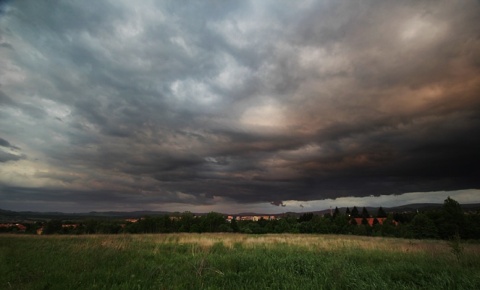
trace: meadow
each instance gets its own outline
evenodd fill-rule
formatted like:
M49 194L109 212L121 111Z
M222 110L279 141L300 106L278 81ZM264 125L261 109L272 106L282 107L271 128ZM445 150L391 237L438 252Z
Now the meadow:
M268 235L222 234L197 234L92 235L69 236L63 235L41 236L15 235L0 235L0 289L480 289L480 244L455 241L419 240L333 235L276 234Z

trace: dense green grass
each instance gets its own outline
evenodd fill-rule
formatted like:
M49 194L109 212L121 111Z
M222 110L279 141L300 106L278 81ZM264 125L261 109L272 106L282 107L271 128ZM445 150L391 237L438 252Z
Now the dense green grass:
M452 254L448 245L440 241L417 241L339 236L308 236L284 235L280 236L208 235L175 235L62 236L26 236L0 235L0 289L416 289L480 289L480 264L479 245L466 245L464 255L458 256Z

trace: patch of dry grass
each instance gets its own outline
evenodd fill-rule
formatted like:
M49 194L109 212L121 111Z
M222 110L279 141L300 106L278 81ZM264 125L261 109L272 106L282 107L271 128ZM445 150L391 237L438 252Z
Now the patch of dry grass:
M270 248L283 245L300 247L316 251L338 251L359 249L370 251L380 251L404 253L421 253L430 254L449 253L451 250L446 241L434 240L415 240L392 238L355 236L335 235L318 235L284 234L248 235L242 234L220 233L206 233L198 234L181 233L169 234L132 235L130 239L137 240L141 240L156 243L194 244L198 247L207 249L216 244L222 243L225 248L232 248L236 245L240 245L245 248ZM465 254L480 256L480 244L464 244L464 248ZM118 237L112 237L111 241L106 243L122 243L122 239L118 239Z
M480 256L480 244L461 243L462 255L455 255L449 242L436 240L412 240L391 238L333 235L280 234L254 235L219 233L192 234L184 233L169 234L115 235L48 236L0 235L0 266L3 274L0 278L0 289L183 289L349 289L353 287L360 289L480 289L480 279L478 275Z
M87 248L93 245L108 249L121 250L139 243L193 245L201 249L208 249L217 244L221 244L228 249L237 246L245 248L274 248L278 246L294 246L315 251L334 251L355 250L378 251L402 253L422 253L430 255L451 253L451 249L447 241L435 240L418 240L378 237L353 236L341 235L318 235L296 234L276 234L254 235L226 233L205 233L199 234L183 233L167 234L117 235L100 235L70 236L71 239L84 239L83 247ZM480 244L473 244L463 243L463 250L466 255L480 256ZM32 239L50 239L54 240L67 238L67 236L57 235L49 236L31 236ZM77 243L75 250L80 250Z

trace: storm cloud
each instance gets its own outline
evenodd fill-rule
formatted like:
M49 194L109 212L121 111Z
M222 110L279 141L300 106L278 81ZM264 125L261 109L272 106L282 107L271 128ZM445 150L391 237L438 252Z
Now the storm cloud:
M480 188L480 3L476 1L326 1L211 1L192 3L173 1L95 1L90 3L70 1L10 1L0 7L0 199L6 208L75 210L108 209L183 209L217 205L220 211L222 206L266 204L281 211L285 201L305 202L337 198L472 189Z

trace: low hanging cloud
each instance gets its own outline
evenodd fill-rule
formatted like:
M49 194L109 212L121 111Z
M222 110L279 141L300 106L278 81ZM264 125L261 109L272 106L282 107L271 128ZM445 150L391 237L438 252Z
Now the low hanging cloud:
M13 145L8 141L0 137L0 163L3 163L11 161L17 161L22 159L26 157L20 153L20 148L16 147L18 146Z
M141 209L152 205L179 204L203 206L214 204L269 204L283 207L286 200L308 201L339 198L479 188L480 108L480 42L478 35L480 4L472 1L439 1L434 4L415 1L396 1L349 3L334 1L307 1L296 3L285 1L259 1L188 3L133 3L129 1L61 2L47 5L46 1L12 1L0 6L0 198L13 208L21 201L40 211L43 203L59 201L87 210L98 206Z

